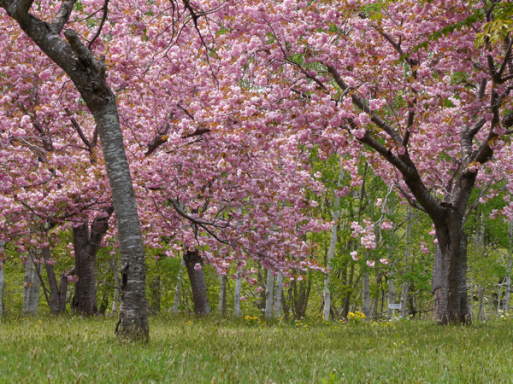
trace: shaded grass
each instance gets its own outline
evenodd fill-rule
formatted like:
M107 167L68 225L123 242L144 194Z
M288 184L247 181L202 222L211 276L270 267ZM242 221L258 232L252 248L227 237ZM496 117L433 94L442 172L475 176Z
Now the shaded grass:
M513 383L513 323L509 321L480 324L467 327L442 327L426 322L398 322L391 326L363 324L337 325L326 325L321 322L302 325L278 324L267 326L246 320L204 319L157 317L150 320L151 333L149 345L118 344L113 333L115 320L107 318L86 319L61 317L57 318L6 319L0 320L0 383L7 383L468 383Z

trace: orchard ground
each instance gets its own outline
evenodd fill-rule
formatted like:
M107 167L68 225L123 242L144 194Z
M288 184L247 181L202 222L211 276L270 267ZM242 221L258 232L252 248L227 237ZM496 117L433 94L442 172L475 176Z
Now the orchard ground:
M173 318L164 315L150 319L151 339L148 345L118 343L113 332L117 319L103 317L84 319L73 317L3 318L0 322L0 383L513 383L513 320L498 320L466 326L451 326L441 327L432 322L404 321L365 323L356 314L349 322L297 321L266 324L262 319L248 316L239 320L219 318Z

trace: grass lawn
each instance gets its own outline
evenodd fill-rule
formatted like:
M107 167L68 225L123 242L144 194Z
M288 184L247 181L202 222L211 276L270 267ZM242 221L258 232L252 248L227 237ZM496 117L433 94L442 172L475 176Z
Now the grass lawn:
M52 318L5 318L0 321L0 383L7 383L465 383L513 383L513 321L479 323L468 327L452 326L442 327L426 322L395 322L391 324L325 324L321 321L305 323L266 326L254 318L240 320L172 318L162 316L150 319L151 335L149 345L119 344L113 333L115 320L108 318L82 319L70 317Z

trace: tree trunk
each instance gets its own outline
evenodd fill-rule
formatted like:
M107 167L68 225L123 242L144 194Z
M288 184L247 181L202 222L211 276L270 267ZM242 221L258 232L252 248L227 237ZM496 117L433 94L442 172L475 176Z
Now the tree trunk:
M161 312L161 292L162 288L161 283L161 277L159 276L155 276L153 280L152 280L150 284L151 300L151 312L157 314Z
M433 267L432 282L432 291L434 295L434 317L440 324L457 323L470 323L471 321L468 309L466 276L467 266L467 239L462 227L462 219L458 213L453 210L448 210L446 217L446 226L435 226L437 239L436 249Z
M408 265L411 254L410 243L412 225L412 221L413 210L411 206L412 205L408 205L407 218L407 223L405 237L405 275L409 274L408 273ZM406 309L408 296L409 280L406 278L402 285L401 300L401 307L400 312L401 318L407 318L407 311Z
M340 196L337 194L335 194L335 199L334 203L332 220L335 224L332 225L331 231L330 246L328 254L327 266L328 272L325 279L324 284L324 317L325 321L329 321L331 306L331 300L330 287L331 275L333 268L332 261L334 257L337 241L337 237L338 221L340 217ZM343 166L341 161L340 165L339 174L337 185L338 189L342 186L343 176Z
M70 271L61 273L59 284L58 284L53 265L47 262L51 259L51 253L48 245L41 250L43 257L46 262L45 267L47 275L49 288L50 288L49 295L44 286L45 292L45 296L52 315L56 315L65 313L68 288L69 283L68 276L75 274L75 268L72 268Z
M3 299L4 279L4 265L5 257L4 248L5 242L0 240L0 318L2 317L3 311Z
M486 315L484 305L484 295L485 287L483 286L478 286L478 320L481 321L485 321L486 319Z
M283 276L281 272L279 272L278 275L276 285L275 301L274 306L274 315L275 319L279 319L281 317L282 311L282 307L283 285Z
M25 266L24 289L23 304L23 316L33 315L37 315L38 311L38 307L40 287L41 282L39 276L41 269L40 264L34 264L33 257L29 254L28 262Z
M236 318L241 316L241 306L240 299L241 295L242 277L242 273L240 270L237 274L237 276L236 283L234 291L234 310Z
M116 331L120 339L126 339L148 341L149 330L145 292L145 258L136 201L121 131L115 95L107 84L106 77L106 66L103 59L98 61L90 50L83 44L78 35L73 29L66 29L64 35L67 41L61 37L61 33L71 14L75 0L63 2L51 25L28 13L32 2L24 1L15 3L0 1L0 5L6 10L8 15L16 20L25 33L35 42L44 53L65 71L77 88L95 119L102 145L116 217L120 247L122 270L122 289L121 306ZM91 308L90 302L87 307Z
M218 311L220 316L224 316L226 313L226 306L227 284L227 279L226 275L219 275L220 290L219 293L219 304Z
M185 262L183 258L182 259L180 269L178 275L177 286L176 284L174 299L173 310L173 314L176 315L178 314L180 299L180 294L183 277L184 272L183 269L185 266Z
M311 285L312 281L309 275L307 283L304 279L298 282L298 280L296 279L292 281L292 286L294 295L293 298L293 303L292 307L294 315L297 320L303 319L306 317L306 313L310 294L311 290ZM311 271L310 270L308 274L311 275ZM298 291L298 284L300 289Z
M113 208L107 208L103 216L99 216L92 222L90 230L87 222L73 229L73 241L75 256L75 272L78 277L78 282L75 283L75 293L72 304L72 309L79 314L85 316L90 316L98 313L97 304L96 279L96 256L99 250L103 237L108 229L108 221L113 211Z
M349 311L349 310L351 303L351 298L353 290L353 286L354 274L355 265L356 264L352 263L350 265L349 278L346 285L346 296L345 294L342 310L341 316L345 319L347 318Z
M115 316L116 315L118 311L120 287L120 278L118 270L118 261L116 256L114 253L112 261L113 270L114 284L114 295L112 309L111 316Z
M203 265L203 261L198 250L191 251L185 250L183 257L187 270L193 295L194 311L196 315L208 315L210 311L207 299L207 293ZM199 268L195 267L199 264Z
M510 243L508 257L508 262L506 274L506 281L505 294L503 306L504 314L506 316L509 310L509 305L511 294L511 276L512 272L513 250L513 220L509 222L509 241Z
M379 288L381 284L382 280L382 274L378 271L380 270L376 269L376 296L372 299L371 308L370 318L374 320L376 320L378 316L379 298Z
M395 281L395 277L393 272L391 272L389 276L388 283L388 304L396 304L396 292ZM389 320L393 320L395 312L395 310L389 308L388 311L388 318Z
M362 311L367 319L370 317L370 281L369 272L365 270L363 278L362 291Z
M271 320L273 316L274 296L274 276L271 270L267 269L267 277L265 293L265 319L267 320Z
M473 311L474 295L473 286L471 283L470 294L469 312L471 319L472 320L474 318Z

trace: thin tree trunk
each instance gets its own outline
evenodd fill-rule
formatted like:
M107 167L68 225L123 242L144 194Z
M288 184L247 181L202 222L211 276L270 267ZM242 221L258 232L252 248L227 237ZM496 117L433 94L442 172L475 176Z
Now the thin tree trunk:
M347 287L347 292L344 299L343 307L341 316L345 319L347 318L349 311L349 310L351 303L351 298L353 290L353 286L354 274L355 264L351 262L350 266L349 277L346 287Z
M150 284L151 300L151 308L150 308L153 313L157 314L161 312L161 292L162 288L161 283L161 279L160 275L156 275Z
M379 299L379 288L381 284L382 278L382 274L378 271L380 270L376 269L376 296L372 299L371 310L370 318L374 320L377 319L378 315Z
M227 279L226 275L219 275L220 290L219 293L219 304L218 311L220 316L224 316L226 313L226 307L227 285Z
M4 248L5 242L0 240L0 318L2 317L3 311L3 299L4 279L4 265L5 257Z
M241 305L240 300L241 296L242 278L242 273L240 270L237 274L237 276L236 283L234 291L234 310L236 318L241 316Z
M478 320L481 321L485 321L486 319L486 315L484 305L484 295L485 287L483 286L478 286Z
M267 269L267 277L265 295L265 319L267 320L271 320L273 316L274 296L274 276L271 270Z
M275 301L274 306L274 316L276 319L280 318L280 317L282 313L282 306L283 284L283 276L281 272L278 272L277 280L276 285Z
M474 297L473 284L471 284L470 293L469 313L470 317L471 315L471 319L472 321L474 317L473 314L473 309Z
M411 254L410 242L411 240L412 219L413 211L411 205L408 205L407 218L407 223L405 237L405 275L407 275L409 267L408 266ZM400 312L401 318L407 318L407 311L406 309L408 296L409 280L406 278L402 285L401 302L400 301L401 307Z
M327 266L328 272L325 279L324 284L324 317L325 321L328 321L330 316L331 303L330 284L331 279L331 275L333 268L332 261L334 257L337 241L337 237L338 221L340 217L340 196L337 194L335 194L335 198L332 217L334 224L332 225L331 232L330 246L328 254ZM343 169L342 162L340 162L339 175L337 185L338 189L342 186L343 176Z
M388 279L388 304L396 304L396 293L395 280L395 276L393 272L391 272ZM394 318L395 310L389 308L388 311L388 319L391 320Z
M178 279L177 284L175 290L174 300L173 309L173 314L176 315L178 314L180 300L181 288L183 278L185 263L184 259L182 257L181 266L178 275Z
M115 288L114 289L114 295L112 309L111 316L115 316L117 314L118 310L119 301L119 297L120 289L119 291L120 283L120 278L118 270L118 262L116 254L113 255L112 264L113 268L114 284Z
M511 294L511 276L512 272L513 250L513 220L509 222L509 241L510 243L508 257L508 262L506 274L506 281L505 294L503 308L505 317L508 313L509 309L509 305Z
M67 272L61 272L59 284L53 267L54 266L47 261L51 261L51 253L48 245L41 250L43 258L46 261L45 266L48 282L50 290L49 295L45 294L51 315L56 315L65 313L66 305L66 300L69 282L68 277L75 274L75 267ZM43 276L39 275L40 279ZM42 289L45 289L44 285Z
M367 319L370 317L370 281L369 272L365 270L363 278L362 297L362 311Z
M183 256L191 285L193 295L194 311L196 315L208 315L210 311L207 298L207 293L203 265L203 261L198 250L191 251L186 249ZM196 266L199 265L199 268Z
M40 287L41 282L38 275L41 271L40 264L34 264L33 257L29 254L28 262L25 266L24 289L23 304L23 312L24 316L31 315L37 315L38 311L38 307Z

